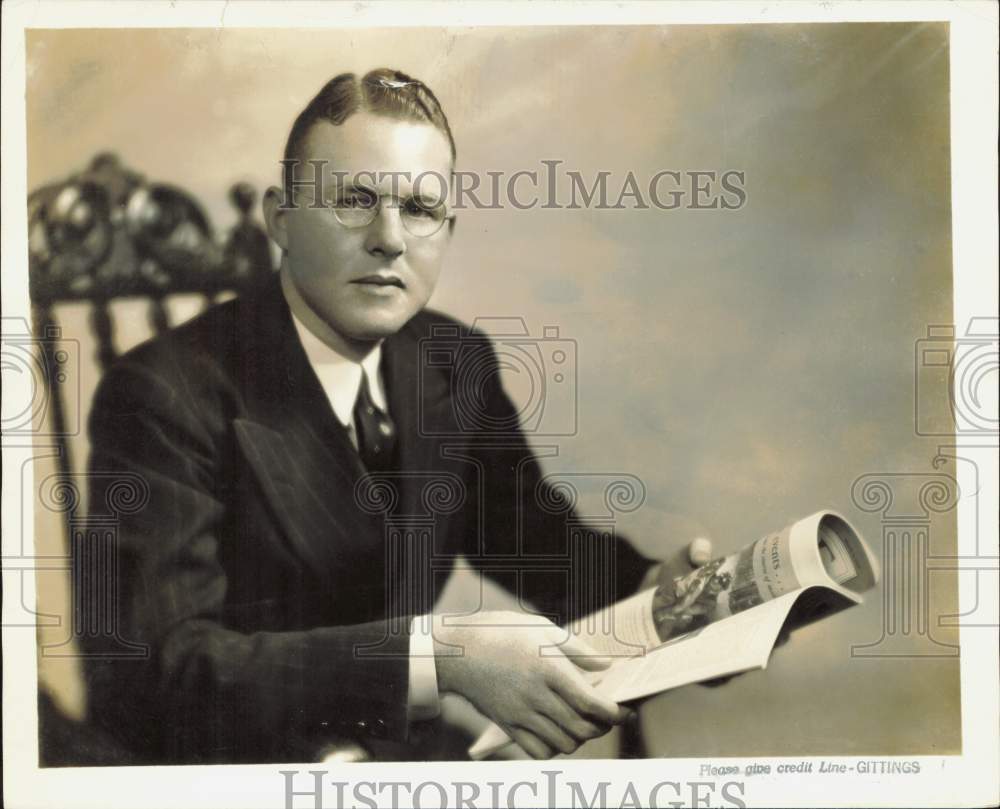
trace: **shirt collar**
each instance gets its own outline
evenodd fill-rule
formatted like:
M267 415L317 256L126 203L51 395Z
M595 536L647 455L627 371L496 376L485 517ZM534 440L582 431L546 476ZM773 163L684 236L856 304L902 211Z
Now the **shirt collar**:
M290 304L290 310L294 326L309 363L313 369L339 421L346 426L353 424L353 411L360 386L362 369L367 374L372 400L379 409L388 411L383 385L379 373L382 351L380 343L359 363L342 355L319 338L300 320Z

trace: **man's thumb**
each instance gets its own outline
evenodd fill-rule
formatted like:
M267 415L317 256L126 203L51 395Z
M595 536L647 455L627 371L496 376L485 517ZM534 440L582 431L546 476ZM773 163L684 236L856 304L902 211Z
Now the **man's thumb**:
M695 539L676 553L668 560L664 562L659 577L659 582L667 582L685 576L694 570L710 561L712 557L712 542L706 538L700 537Z

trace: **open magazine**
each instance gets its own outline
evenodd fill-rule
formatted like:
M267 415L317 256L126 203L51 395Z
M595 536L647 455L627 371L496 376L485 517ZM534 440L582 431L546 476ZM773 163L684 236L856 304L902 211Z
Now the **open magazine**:
M622 659L591 678L599 691L620 704L684 685L765 667L783 626L800 626L863 601L860 594L874 587L878 580L878 563L859 533L841 515L823 510L760 539L734 554L714 560L677 580L669 587L650 588L574 623L567 628L602 654ZM493 723L468 751L473 760L484 758L511 742L505 732Z

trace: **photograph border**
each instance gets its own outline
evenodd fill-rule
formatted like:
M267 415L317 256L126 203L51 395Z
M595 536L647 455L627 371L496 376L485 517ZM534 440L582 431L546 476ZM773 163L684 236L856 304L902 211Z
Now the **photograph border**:
M298 28L302 27L619 25L942 20L951 25L951 162L955 326L960 329L974 318L997 317L997 5L989 2L615 3L287 3L241 2L170 3L98 2L16 2L3 5L2 157L7 170L3 187L2 276L3 316L31 321L28 280L25 156L25 29L92 27ZM860 757L669 759L594 761L444 762L39 769L36 639L32 626L8 626L7 617L33 608L35 594L34 578L7 561L21 555L33 535L33 515L22 512L22 465L31 437L12 437L3 441L5 484L2 495L4 578L19 576L23 605L4 598L3 740L5 805L12 807L286 807L288 772L294 772L295 806L312 806L310 772L324 772L323 806L339 806L335 783L341 782L348 797L356 783L401 781L478 784L483 802L493 795L517 805L567 805L566 781L578 782L588 797L606 780L615 782L607 795L618 806L630 784L642 803L658 783L684 784L681 797L662 791L663 800L695 801L710 794L691 784L714 783L713 806L727 778L702 775L702 766L737 766L818 760L855 765ZM972 806L993 804L998 798L998 677L997 626L960 625L962 755L896 757L921 763L919 774L867 777L855 772L821 778L793 772L749 777L735 797L748 806ZM987 582L996 582L997 523L979 519L974 499L959 501L956 569L977 572L958 576L960 616L984 608L977 598L998 598ZM995 491L998 475L995 437L952 444L955 453L974 453L981 489ZM959 485L971 484L969 465L959 464ZM421 805L438 805L439 793L428 789Z

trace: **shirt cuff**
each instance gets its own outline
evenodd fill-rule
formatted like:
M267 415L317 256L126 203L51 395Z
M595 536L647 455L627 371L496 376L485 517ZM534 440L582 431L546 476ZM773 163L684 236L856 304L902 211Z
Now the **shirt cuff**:
M410 623L409 678L407 709L407 718L411 721L429 720L440 715L440 701L438 691L434 651L431 614L414 617Z

